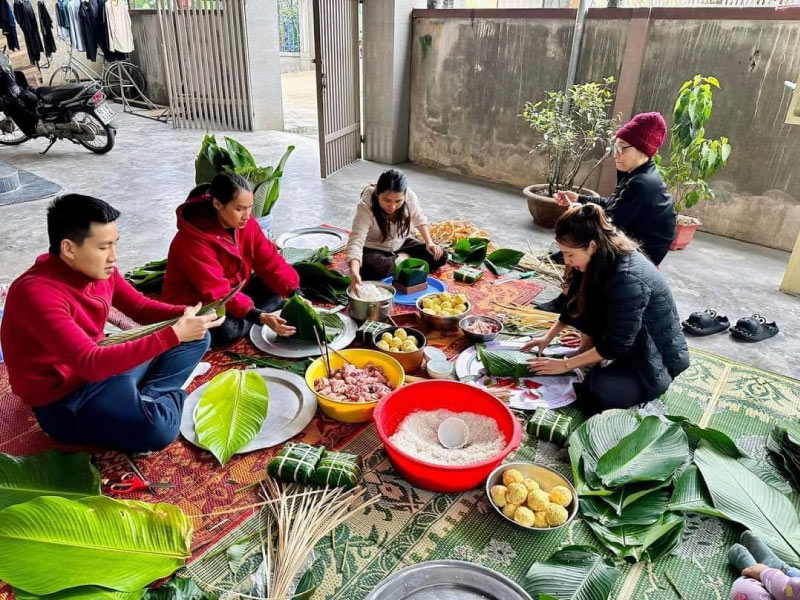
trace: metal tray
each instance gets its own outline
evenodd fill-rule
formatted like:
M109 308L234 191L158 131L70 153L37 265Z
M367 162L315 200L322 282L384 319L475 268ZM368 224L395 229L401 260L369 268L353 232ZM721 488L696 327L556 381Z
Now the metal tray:
M272 368L264 368L255 370L265 379L269 395L269 406L266 419L257 435L250 443L239 450L237 454L245 453L278 445L298 434L306 427L313 418L317 407L316 397L309 389L302 377L286 371ZM185 439L196 446L201 447L198 441L194 423L194 415L199 400L208 385L208 382L192 392L185 401L181 422L181 433Z
M348 240L348 234L342 230L317 227L303 228L291 230L278 236L275 244L281 249L287 247L291 247L309 249L316 249L325 246L329 248L332 253L338 252L345 248Z
M441 560L421 563L406 568L390 576L382 582L367 596L366 600L531 600L530 596L518 585L508 578L486 567L462 561Z
M576 396L572 384L582 380L581 371L577 369L569 374L525 377L517 379L510 389L511 393L509 404L511 408L519 410L534 410L538 408L560 408L575 402ZM455 365L455 373L460 381L469 382L488 390L499 385L499 380L509 378L494 378L486 375L477 354L477 347L473 345L462 352L457 359ZM519 350L524 343L505 341L495 341L484 344L488 348L502 350ZM557 346L545 348L544 356L562 355L565 349ZM485 381L490 381L492 385L487 385Z
M284 358L302 358L319 356L320 352L316 341L304 340L279 336L264 324L262 327L253 326L250 331L250 339L257 348L273 356ZM329 347L338 350L342 350L351 344L355 339L358 327L355 321L347 315L337 313L343 324L343 328L333 340L329 343ZM319 312L325 312L325 309L315 308Z

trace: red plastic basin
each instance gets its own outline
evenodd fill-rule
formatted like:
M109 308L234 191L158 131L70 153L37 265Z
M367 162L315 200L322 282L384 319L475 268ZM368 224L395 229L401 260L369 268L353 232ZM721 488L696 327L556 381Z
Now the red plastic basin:
M373 416L378 433L396 470L408 481L419 487L438 492L461 492L481 486L494 468L519 446L521 439L521 425L509 409L499 400L487 392L476 387L455 381L441 380L432 380L405 385L386 396L377 404ZM437 410L444 409L454 412L470 412L488 416L494 419L506 439L506 445L502 451L488 460L465 466L447 466L428 463L411 456L397 448L389 440L404 419L412 412Z

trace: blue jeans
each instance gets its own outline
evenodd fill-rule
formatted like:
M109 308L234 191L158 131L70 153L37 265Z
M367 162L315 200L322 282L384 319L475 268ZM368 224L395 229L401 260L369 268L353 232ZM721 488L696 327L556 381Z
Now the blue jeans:
M99 446L131 453L160 450L176 439L180 429L181 415L186 393L181 387L209 348L210 338L208 332L203 340L184 343L128 371L99 382L91 382L53 404L34 408L34 413L42 429L50 436L63 443Z

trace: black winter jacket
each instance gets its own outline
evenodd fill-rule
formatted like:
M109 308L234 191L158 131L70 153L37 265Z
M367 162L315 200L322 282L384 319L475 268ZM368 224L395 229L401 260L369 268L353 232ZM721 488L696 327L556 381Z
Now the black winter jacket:
M608 198L598 198L580 195L578 200L582 203L591 202L602 206L615 226L621 230L629 237L640 243L642 251L655 265L659 265L667 253L675 235L676 216L673 204L673 200L655 166L652 159L630 173L618 171L616 187Z
M603 277L601 289L591 290L588 296L591 303L586 316L575 318L567 312L561 314L560 321L575 326L593 338L596 349L603 358L612 359L636 372L642 383L646 400L655 399L666 391L676 376L689 366L688 347L683 334L677 309L670 290L662 273L640 252L619 256L611 271ZM569 295L573 296L579 288L582 273L575 272Z

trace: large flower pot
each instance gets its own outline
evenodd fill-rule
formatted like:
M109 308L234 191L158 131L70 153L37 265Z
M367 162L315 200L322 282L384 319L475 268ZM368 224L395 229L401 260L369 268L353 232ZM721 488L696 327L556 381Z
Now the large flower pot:
M559 206L555 199L547 195L548 189L548 184L534 184L523 189L523 193L526 197L530 214L536 224L546 228L553 228L557 220L567 208ZM594 191L583 187L578 193L585 195L597 197L600 195Z
M256 220L265 235L268 239L274 239L272 228L274 219L271 213L265 216L256 218Z
M693 238L696 230L703 223L698 219L694 218L682 219L679 217L676 227L676 234L670 247L670 250L683 250L689 245Z

